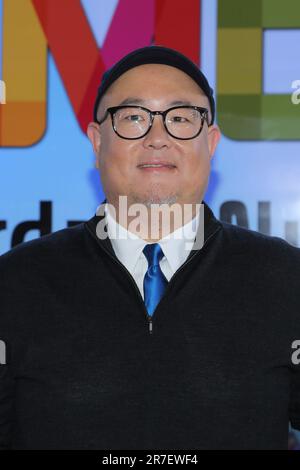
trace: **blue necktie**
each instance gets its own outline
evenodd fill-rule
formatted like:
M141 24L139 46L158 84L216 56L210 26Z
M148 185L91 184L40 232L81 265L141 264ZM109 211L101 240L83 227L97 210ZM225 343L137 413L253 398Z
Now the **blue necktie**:
M163 258L164 254L158 242L153 244L148 244L144 247L143 252L147 258L148 264L148 269L145 275L144 280L143 286L144 290L144 299L146 307L148 311L149 315L152 315L164 292L166 286L168 282L166 278L161 270L159 263L162 258Z

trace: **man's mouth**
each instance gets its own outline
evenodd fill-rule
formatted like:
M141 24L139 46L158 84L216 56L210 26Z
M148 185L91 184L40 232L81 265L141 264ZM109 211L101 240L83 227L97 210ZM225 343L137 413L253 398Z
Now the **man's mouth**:
M143 164L145 165L141 165L140 168L161 168L163 167L174 168L174 165L170 165L156 164Z
M140 164L139 163L138 168L143 169L158 169L162 170L163 169L168 170L176 168L176 166L175 165L168 162L158 162L154 163L148 162L144 162L146 163Z

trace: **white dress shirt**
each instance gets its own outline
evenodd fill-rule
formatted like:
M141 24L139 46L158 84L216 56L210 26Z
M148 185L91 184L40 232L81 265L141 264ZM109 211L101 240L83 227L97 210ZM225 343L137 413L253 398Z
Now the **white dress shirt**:
M143 284L144 277L148 267L147 259L142 251L148 242L119 224L109 210L106 202L105 207L105 214L107 226L107 232L116 255L119 260L127 269L133 277L138 287L143 299L144 299ZM160 266L163 273L169 282L173 275L184 262L188 256L191 250L193 241L199 224L199 211L193 219L183 226L177 229L157 242L161 246L164 256L160 262Z

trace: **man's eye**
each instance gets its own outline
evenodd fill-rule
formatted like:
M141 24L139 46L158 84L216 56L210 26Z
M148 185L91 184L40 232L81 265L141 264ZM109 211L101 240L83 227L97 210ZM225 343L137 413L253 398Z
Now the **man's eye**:
M175 116L172 118L174 122L183 122L181 123L186 122L189 121L185 118L181 116Z
M125 119L129 121L136 122L143 120L143 117L140 115L134 114L136 115L130 115L125 117Z

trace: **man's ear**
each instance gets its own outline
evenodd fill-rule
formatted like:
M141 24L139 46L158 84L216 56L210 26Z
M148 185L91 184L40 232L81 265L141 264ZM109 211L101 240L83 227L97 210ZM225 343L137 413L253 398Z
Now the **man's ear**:
M221 137L221 132L219 128L216 124L214 124L208 127L208 144L210 157L212 158L214 154L219 141Z
M95 164L96 168L99 168L99 157L101 141L100 125L98 123L94 122L90 122L88 125L87 132L88 137L92 145L96 158L96 162Z

